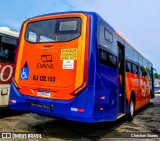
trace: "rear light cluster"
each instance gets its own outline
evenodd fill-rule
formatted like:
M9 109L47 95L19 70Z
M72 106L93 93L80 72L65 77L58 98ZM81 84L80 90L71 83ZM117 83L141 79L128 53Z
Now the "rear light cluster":
M74 95L72 96L76 95L85 89L87 85L86 86L86 81L83 86L79 88L69 95Z
M78 112L84 112L84 109L82 108L71 108L71 111Z
M100 96L100 100L104 100L105 98L105 96Z
M71 95L75 96L76 95L83 91L88 85L88 64L89 50L89 46L90 42L89 44L90 38L89 40L90 36L89 35L90 31L89 26L90 28L90 17L86 15L87 17L87 27L86 31L87 29L86 36L85 48L85 52L84 67L84 82L81 87L80 87L70 94Z
M16 103L16 100L14 100L10 99L9 102L12 103Z

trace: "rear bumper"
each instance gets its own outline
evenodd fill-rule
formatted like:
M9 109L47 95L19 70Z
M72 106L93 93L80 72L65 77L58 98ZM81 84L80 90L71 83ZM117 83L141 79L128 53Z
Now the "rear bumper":
M93 118L93 104L94 99L92 89L87 88L80 94L73 99L71 100L54 100L41 98L33 97L21 94L17 89L12 81L11 86L9 102L9 108L22 111L36 113L41 115L48 116L56 118L60 118L74 121L83 122L97 122L97 120ZM76 109L80 109L79 111ZM89 102L88 100L89 98Z

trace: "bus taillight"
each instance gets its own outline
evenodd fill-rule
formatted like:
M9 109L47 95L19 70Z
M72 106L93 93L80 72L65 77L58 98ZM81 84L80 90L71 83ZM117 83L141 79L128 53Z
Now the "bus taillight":
M72 108L71 106L71 111L78 112L84 112L84 109L82 108Z
M10 99L9 102L12 103L16 103L16 100L14 100Z
M76 95L80 93L82 91L87 87L87 83L86 82L82 85L83 86L79 88L70 94L71 95L75 96Z

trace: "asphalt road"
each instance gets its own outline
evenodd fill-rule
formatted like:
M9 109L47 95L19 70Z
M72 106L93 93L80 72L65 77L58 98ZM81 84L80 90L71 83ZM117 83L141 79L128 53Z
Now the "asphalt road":
M38 137L42 136L44 138L34 139L27 139L31 141L33 140L36 141L59 141L63 140L80 141L91 141L122 140L156 140L156 141L160 140L160 93L155 98L151 100L150 104L140 110L136 112L136 116L132 122L127 121L125 117L120 119L115 122L107 122L92 124L86 124L50 118L29 113L23 113L17 112L7 109L0 110L0 132L5 133L12 132L16 134L22 134L21 136L25 137L25 133L29 132L36 136L36 133ZM19 140L24 140L15 138L10 140L18 141ZM4 139L0 138L0 141L7 140L9 139ZM142 136L140 138L136 136ZM16 137L18 136L13 136Z

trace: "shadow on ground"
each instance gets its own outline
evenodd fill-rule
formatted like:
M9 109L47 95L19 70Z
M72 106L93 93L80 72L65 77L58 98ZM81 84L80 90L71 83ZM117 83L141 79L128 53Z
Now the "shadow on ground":
M17 111L7 108L0 108L0 119L4 118L9 117L20 115L24 114L24 112Z

